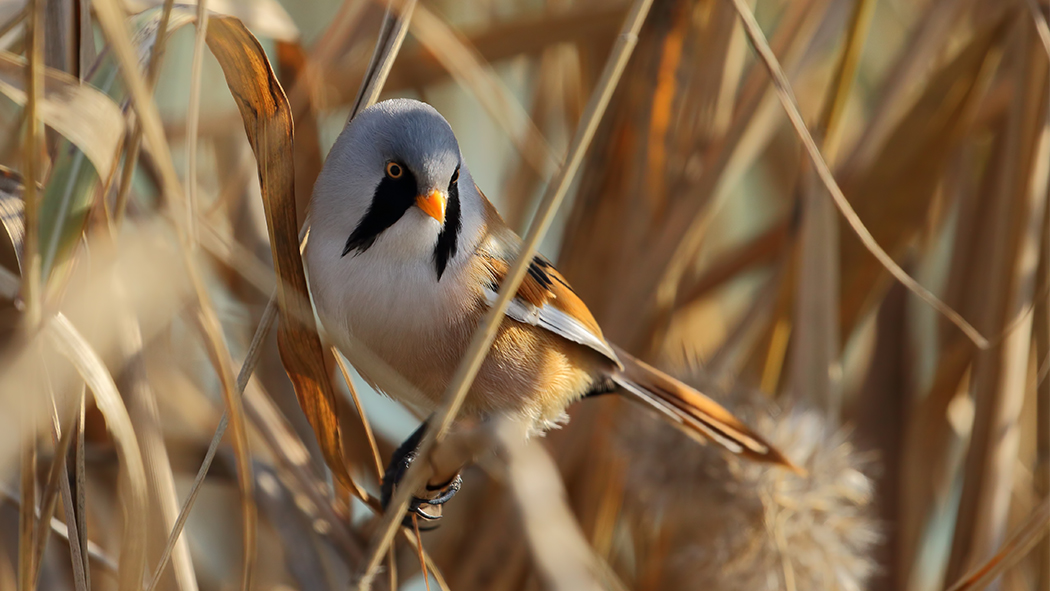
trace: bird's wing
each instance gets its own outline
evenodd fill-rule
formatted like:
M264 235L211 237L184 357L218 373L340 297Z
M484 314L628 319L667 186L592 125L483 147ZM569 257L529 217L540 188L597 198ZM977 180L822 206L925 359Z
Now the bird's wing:
M506 311L507 316L517 321L543 328L566 339L589 347L619 365L619 361L611 346L605 341L600 328L590 311L564 278L547 259L537 254L530 262L526 276ZM496 218L488 224L488 233L478 246L476 254L488 276L484 289L484 296L489 306L495 302L501 284L521 248L521 240L505 224L489 204L487 213Z

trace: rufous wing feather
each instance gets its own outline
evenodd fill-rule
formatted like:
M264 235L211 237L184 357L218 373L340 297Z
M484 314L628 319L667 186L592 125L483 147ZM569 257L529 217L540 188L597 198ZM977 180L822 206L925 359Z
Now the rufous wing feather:
M633 398L658 411L672 424L693 438L703 442L711 441L733 453L755 460L781 465L799 473L805 473L773 446L716 402L687 385L635 358L618 347L612 345L624 369L612 373L613 380Z

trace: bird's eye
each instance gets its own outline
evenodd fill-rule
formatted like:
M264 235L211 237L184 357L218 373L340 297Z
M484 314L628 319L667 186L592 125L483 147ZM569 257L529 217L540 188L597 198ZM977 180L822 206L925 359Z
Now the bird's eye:
M403 175L404 171L401 165L400 165L395 162L389 162L386 166L386 174L391 178L395 179L399 178Z
M459 168L457 167L452 176L450 182L452 185L456 184L459 178Z

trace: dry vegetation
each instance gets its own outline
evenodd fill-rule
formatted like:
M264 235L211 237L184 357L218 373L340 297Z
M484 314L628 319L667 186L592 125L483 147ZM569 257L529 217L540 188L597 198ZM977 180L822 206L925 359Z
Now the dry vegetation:
M1039 0L717 0L399 2L210 0L207 13L154 0L0 0L0 378L0 590L348 589L366 572L375 589L885 590L1050 590L1050 123L1050 8ZM419 534L377 517L378 473L416 420L369 390L317 339L296 241L325 151L348 117L383 95L428 99L450 118L480 184L512 224L556 261L614 342L690 381L746 418L809 473L804 477L726 457L605 396L576 405L569 425L532 444L507 439L499 455L469 469L438 530ZM352 364L382 372L367 354Z

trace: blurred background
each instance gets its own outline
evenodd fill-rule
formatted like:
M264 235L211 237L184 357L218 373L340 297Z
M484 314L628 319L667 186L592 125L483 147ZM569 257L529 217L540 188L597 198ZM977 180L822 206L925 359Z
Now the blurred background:
M654 0L634 51L570 193L541 245L594 313L609 340L700 388L745 419L809 472L803 477L726 456L607 396L578 403L567 426L465 471L465 484L436 531L397 536L374 588L482 590L582 589L685 590L1050 590L1050 229L1050 33L1046 0L751 0L740 5L756 19L791 86L799 112L858 220L845 221L804 148L731 0ZM0 0L0 449L0 589L318 590L345 589L366 562L376 523L377 470L420 422L418 414L372 391L353 371L328 359L353 491L335 486L270 335L240 403L229 396L276 281L257 164L234 96L254 81L230 80L217 58L232 15L259 39L236 50L267 58L289 98L296 135L280 147L295 167L295 200L300 224L322 160L348 119L383 25L386 1L210 0L209 46L197 45L196 6L176 5L163 59L152 65L161 1ZM382 94L427 100L451 122L477 184L521 234L562 159L632 3L615 0L428 0L417 3ZM163 150L129 104L130 86L110 42L119 36L152 84ZM226 408L232 424L195 496L193 483ZM898 282L857 234L868 234L921 288ZM188 497L193 505L178 543L167 540ZM127 34L107 30L104 10L114 10ZM185 204L165 198L174 178L186 192Z

